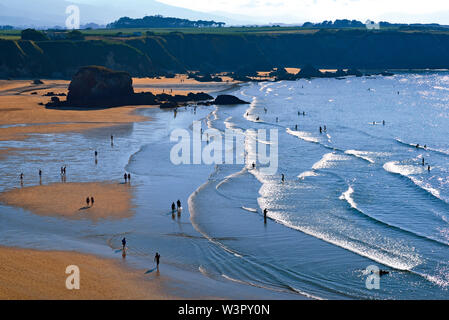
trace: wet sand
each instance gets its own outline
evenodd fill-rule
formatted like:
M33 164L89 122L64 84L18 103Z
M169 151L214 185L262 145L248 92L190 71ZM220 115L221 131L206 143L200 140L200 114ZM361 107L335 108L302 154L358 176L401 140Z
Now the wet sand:
M0 299L172 299L177 297L165 294L161 289L165 280L172 279L160 277L155 272L145 276L143 271L130 270L121 256L117 261L105 259L74 252L52 252L0 247ZM131 106L90 110L62 110L48 109L37 103L47 103L51 97L41 96L49 91L67 94L68 80L42 80L43 84L34 85L31 80L1 80L0 85L0 141L18 141L26 139L37 133L46 133L77 132L99 128L106 128L136 122L150 120L136 113L137 109L159 106ZM11 189L0 194L0 202L8 205L22 208L38 215L64 218L67 223L74 219L90 219L94 221L105 219L123 219L133 215L132 196L132 187L118 182L55 183ZM200 83L190 79L185 81L187 86L174 88L174 83L165 79L147 79L134 79L136 91L151 91L156 94L160 90L172 90L172 94L184 94L201 91L208 92L221 90L226 83ZM65 267L72 264L78 265L81 270L81 290L66 290L65 285ZM0 158L4 159L12 155L19 156L23 149L8 145L0 150ZM95 200L95 205L87 207L85 198L92 196ZM29 177L24 176L25 183Z
M20 207L42 216L53 216L62 217L70 219L90 219L94 220L103 219L117 219L129 217L133 214L131 202L132 194L132 187L126 184L116 182L108 183L57 183L27 187L13 189L0 194L0 202L7 205ZM86 197L94 197L94 205L86 203Z
M129 268L125 261L100 258L90 255L75 252L45 251L0 247L0 299L176 299L176 297L168 294L163 290L164 284L168 279L155 273L151 275L145 275L143 270L134 270ZM66 280L69 275L65 273L68 265L75 265L79 267L80 273L80 290L67 290L66 285Z

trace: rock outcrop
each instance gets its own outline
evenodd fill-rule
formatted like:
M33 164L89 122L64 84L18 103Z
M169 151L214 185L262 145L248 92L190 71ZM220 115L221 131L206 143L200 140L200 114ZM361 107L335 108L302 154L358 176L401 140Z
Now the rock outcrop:
M134 93L131 76L125 72L120 72L97 66L90 66L86 67L82 67L74 76L69 86L69 90L66 101L62 101L55 96L63 96L49 91L46 95L53 98L45 105L50 108L104 108L129 105L154 105L158 104L166 108L186 105L190 103L203 102L212 103L213 97L203 92L195 93L189 93L186 95L171 95L163 93L155 95L150 92L146 92Z
M218 95L214 101L213 104L218 105L225 105L244 104L249 104L249 102L244 101L234 96L230 95Z
M132 96L134 93L132 85L132 79L130 75L125 72L114 71L101 66L89 66L80 68L74 76L69 86L69 91L67 97L67 102L70 104L77 103L90 104L101 101L104 102L112 100L122 100Z

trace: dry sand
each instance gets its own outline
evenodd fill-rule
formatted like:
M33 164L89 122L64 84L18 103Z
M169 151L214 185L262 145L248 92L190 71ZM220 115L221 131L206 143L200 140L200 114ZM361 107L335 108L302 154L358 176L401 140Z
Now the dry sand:
M126 262L100 258L90 255L73 252L45 251L0 247L0 299L140 299L176 299L176 297L166 294L163 290L164 282L168 280L154 271L151 275L144 275L144 270L132 270L126 266ZM67 290L66 285L66 278L70 275L65 273L68 265L75 265L79 267L80 273L80 290Z
M73 219L90 219L95 220L108 218L109 219L117 219L129 217L133 214L131 202L132 195L131 193L132 187L127 184L123 184L115 182L107 183L56 183L45 185L17 188L4 192L0 194L0 202L7 205L20 207L42 216L58 216ZM86 197L94 197L94 205L87 206Z

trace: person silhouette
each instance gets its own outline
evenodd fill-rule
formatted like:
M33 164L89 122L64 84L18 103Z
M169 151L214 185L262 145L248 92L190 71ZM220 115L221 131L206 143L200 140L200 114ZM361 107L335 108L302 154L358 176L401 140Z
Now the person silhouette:
M156 266L158 272L159 271L160 255L157 251L154 258L154 261L156 262Z

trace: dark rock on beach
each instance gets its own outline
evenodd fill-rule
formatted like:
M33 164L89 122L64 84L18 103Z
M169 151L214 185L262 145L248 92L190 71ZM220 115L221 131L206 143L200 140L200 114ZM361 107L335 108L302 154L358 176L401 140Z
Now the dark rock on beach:
M104 67L94 66L88 66L86 67L82 67L74 76L69 86L69 90L67 98L67 103L89 103L93 101L102 101L117 98L121 100L125 97L133 96L134 91L132 85L132 79L129 73L111 70Z
M230 95L218 95L214 101L213 104L220 105L225 105L244 104L249 104L249 102L244 101L234 96Z
M134 93L131 76L125 72L114 71L104 67L92 66L82 67L74 76L69 86L69 91L65 102L54 98L61 95L53 92L49 92L44 95L51 96L51 101L45 105L49 108L104 108L129 105L154 105L158 104L165 108L170 108L197 102L202 101L212 102L213 97L203 92L197 93L189 93L186 95L171 95L163 93L156 95L150 92Z

